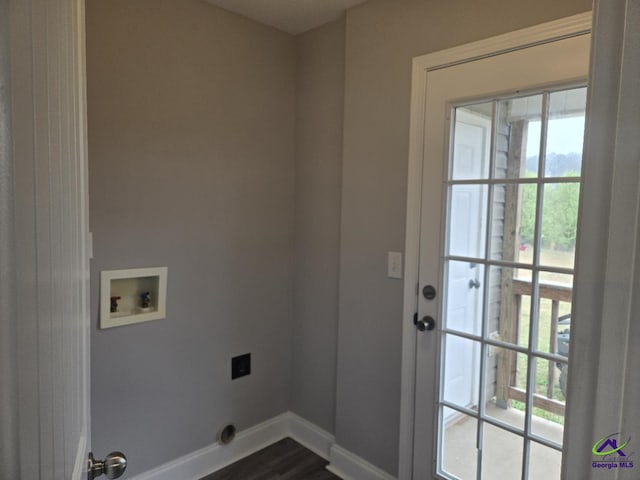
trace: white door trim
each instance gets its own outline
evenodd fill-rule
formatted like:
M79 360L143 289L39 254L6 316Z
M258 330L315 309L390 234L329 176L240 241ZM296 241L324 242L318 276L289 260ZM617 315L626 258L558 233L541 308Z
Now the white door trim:
M421 198L424 143L424 128L427 76L430 71L466 62L565 38L590 33L592 26L592 12L580 14L531 27L461 46L413 58L407 194L406 238L405 247L405 271L403 307L401 389L399 456L399 480L410 480L412 476L413 459L416 357L416 330L411 320L417 309L417 297Z

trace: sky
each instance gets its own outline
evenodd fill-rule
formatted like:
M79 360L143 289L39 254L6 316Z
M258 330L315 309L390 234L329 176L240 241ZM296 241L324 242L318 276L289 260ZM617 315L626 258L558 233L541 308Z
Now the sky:
M557 119L550 119L547 135L547 152L560 154L575 153L582 153L584 130L584 125L585 119L583 115L579 117L568 117ZM528 126L527 157L539 155L540 130L541 122L537 121L531 121Z

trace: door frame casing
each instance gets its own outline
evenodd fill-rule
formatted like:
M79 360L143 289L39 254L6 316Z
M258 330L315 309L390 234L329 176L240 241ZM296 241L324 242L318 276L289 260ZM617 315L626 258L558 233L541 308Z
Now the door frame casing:
M417 340L416 329L412 321L414 313L418 311L419 265L419 246L423 169L423 163L425 148L425 113L428 72L456 65L566 38L591 33L592 17L591 11L569 17L501 35L469 44L417 57L413 61L407 192L407 208L405 246L405 274L403 296L402 354L399 452L399 480L412 480L413 466Z

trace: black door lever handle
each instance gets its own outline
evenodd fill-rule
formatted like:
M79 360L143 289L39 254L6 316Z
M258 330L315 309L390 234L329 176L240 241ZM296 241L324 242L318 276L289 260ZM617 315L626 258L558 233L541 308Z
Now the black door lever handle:
M423 332L428 330L429 332L435 328L435 321L433 317L429 316L424 316L421 320L417 320L417 313L414 317L414 323L419 331Z

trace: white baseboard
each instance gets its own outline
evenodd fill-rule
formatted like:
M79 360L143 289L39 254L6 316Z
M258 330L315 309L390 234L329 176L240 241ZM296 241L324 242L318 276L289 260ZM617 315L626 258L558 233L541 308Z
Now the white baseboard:
M290 437L324 459L329 460L330 449L335 441L335 437L331 434L322 429L316 425L291 412L286 412L287 426L287 432Z
M345 480L396 480L396 478L349 451L334 443L330 449L329 464L326 469Z
M130 480L197 480L286 437L292 438L321 457L331 462L326 469L345 480L397 480L388 474L334 443L335 437L314 424L291 412L286 412L251 428L238 433L233 441L228 445L214 444L186 455L148 471L135 476Z
M148 471L135 476L130 480L197 480L286 437L288 433L286 429L288 413L285 413L238 433L233 441L227 445L222 445L217 442L209 446L186 455Z

